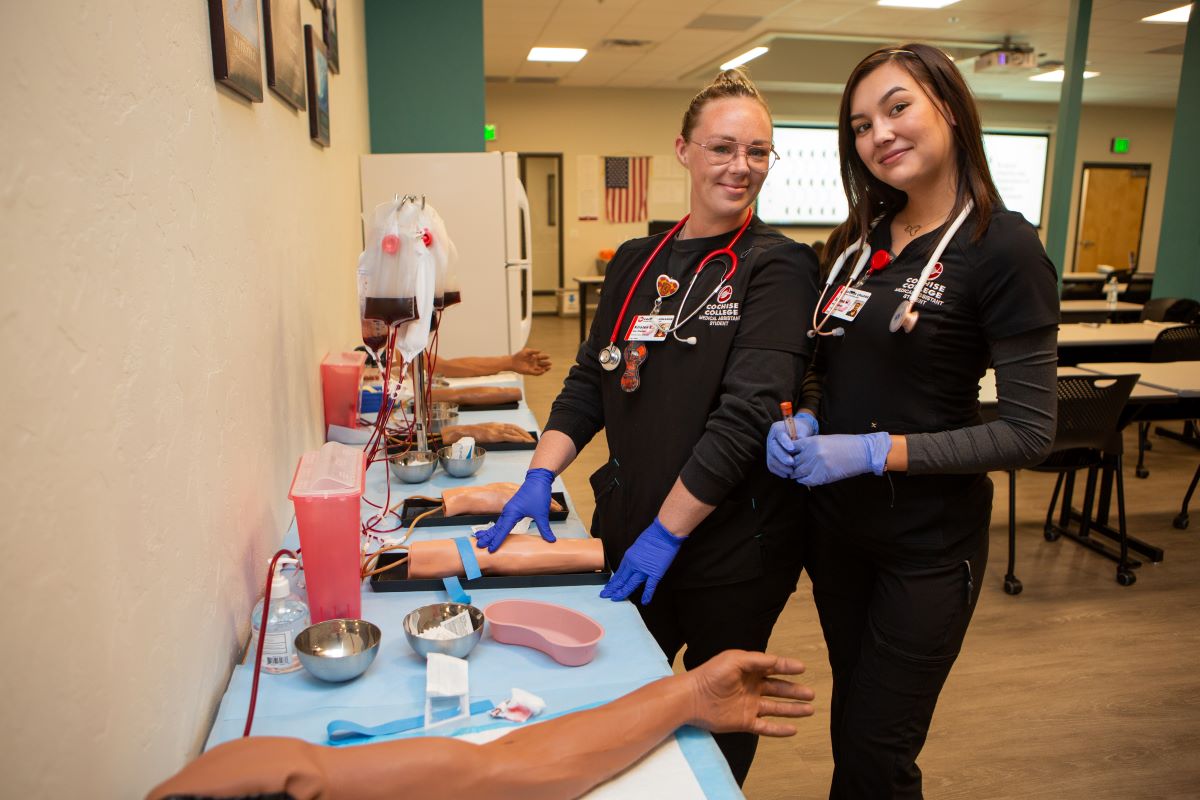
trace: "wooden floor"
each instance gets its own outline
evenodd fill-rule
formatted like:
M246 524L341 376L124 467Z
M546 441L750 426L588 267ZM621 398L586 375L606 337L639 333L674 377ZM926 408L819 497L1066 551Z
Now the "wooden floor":
M1007 549L1007 479L997 473L990 563L978 609L963 652L943 692L921 763L927 798L1043 798L1047 800L1200 797L1200 496L1193 503L1192 527L1182 532L1171 526L1200 452L1157 436L1147 459L1151 477L1138 481L1130 465L1125 471L1129 531L1166 549L1164 562L1139 568L1136 585L1122 588L1114 580L1114 564L1068 541L1047 542L1040 533L1053 479L1025 471L1017 477L1017 574L1026 588L1018 597L1005 595L1002 585ZM809 670L805 681L818 692L816 717L804 721L796 738L763 741L744 789L751 800L825 797L832 768L827 735L827 712L831 681L808 579L805 575L775 630L769 650L805 660ZM578 348L578 319L538 316L529 343L552 354L555 368L547 375L527 380L528 401L538 419L543 421ZM563 477L585 523L594 507L586 477L608 458L601 433ZM1127 436L1127 452L1137 454L1131 435Z

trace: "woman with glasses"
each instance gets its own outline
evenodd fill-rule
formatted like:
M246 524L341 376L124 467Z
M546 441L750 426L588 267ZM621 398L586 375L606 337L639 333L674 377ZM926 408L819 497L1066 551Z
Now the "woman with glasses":
M810 487L807 567L834 677L830 724L834 764L831 798L919 798L923 790L917 763L940 692L960 651L983 584L993 490L987 471L1021 468L1045 458L1055 433L1058 300L1056 274L1033 228L1020 214L1004 209L984 156L979 115L969 88L950 57L933 46L914 44L870 54L853 70L844 90L839 115L840 166L851 215L830 237L824 256L832 264L826 303L812 320L821 385L819 433L796 441L775 429L767 448L772 471ZM985 424L979 414L979 382L988 366L995 366L999 418Z
M524 481L495 526L478 534L478 545L495 551L519 519L532 516L544 538L554 540L546 519L551 483L602 428L612 458L590 478L597 502L591 533L603 539L607 561L616 571L600 595L618 602L634 595L646 626L671 661L685 645L684 666L693 669L727 648L761 651L801 572L801 538L794 533L799 487L775 480L764 467L763 439L772 421L780 418L780 402L794 398L812 346L804 327L816 297L817 262L810 248L788 239L756 219L751 207L775 158L770 113L758 90L741 71L726 71L691 100L674 151L691 176L690 212L671 232L624 243L609 264L596 317L552 410ZM748 733L729 733L715 737L740 785L749 768L758 738Z

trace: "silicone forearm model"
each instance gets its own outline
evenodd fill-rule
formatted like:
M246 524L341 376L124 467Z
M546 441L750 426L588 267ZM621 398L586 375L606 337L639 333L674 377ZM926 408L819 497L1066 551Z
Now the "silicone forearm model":
M463 407L478 405L489 405L516 402L522 399L521 388L513 387L481 386L445 388L435 388L431 389L433 401L442 401L456 403Z
M805 666L798 661L761 653L726 651L691 671L660 679L606 705L519 728L492 742L478 745L443 737L423 737L341 748L325 747L290 738L254 736L223 743L207 752L149 793L147 800L188 797L195 800L277 796L303 800L369 800L398 797L543 798L576 797L629 766L681 725L689 724L715 732L743 731L768 736L793 736L794 726L765 717L803 718L812 714L812 690L776 676L801 675Z
M500 514L505 505L519 489L518 483L498 482L483 485L444 489L442 495L445 516L456 516L470 514ZM550 508L551 512L560 512L564 509L557 501L551 500Z
M540 535L512 534L494 554L484 549L473 549L482 575L525 575L594 572L604 568L603 542L599 539L561 538L554 543L544 541ZM408 573L410 578L440 578L466 575L458 549L453 539L414 542L408 546Z
M484 444L503 442L532 443L534 439L529 432L518 426L510 423L494 422L466 425L454 425L444 426L441 430L444 444L449 445L464 437L471 436L477 443Z

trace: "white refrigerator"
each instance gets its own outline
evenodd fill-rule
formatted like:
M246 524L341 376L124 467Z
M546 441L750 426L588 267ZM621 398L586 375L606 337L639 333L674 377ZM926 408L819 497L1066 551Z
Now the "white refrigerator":
M382 154L361 156L361 185L364 219L371 219L374 207L399 195L424 195L444 219L448 234L458 250L457 272L462 301L444 310L439 337L439 354L448 357L507 354L523 347L528 339L532 318L531 232L528 199L519 178L517 153L472 153Z

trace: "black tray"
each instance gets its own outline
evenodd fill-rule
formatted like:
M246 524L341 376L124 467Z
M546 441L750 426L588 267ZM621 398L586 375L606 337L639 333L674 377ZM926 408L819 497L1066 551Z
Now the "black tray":
M536 431L527 431L533 438L533 442L505 442L485 443L479 442L478 446L489 452L499 452L533 450L536 448L538 441L538 435Z
M492 589L496 588L517 589L559 586L590 585L601 586L609 580L611 573L607 570L598 572L519 576L483 576L472 581L460 579L464 589ZM387 571L371 576L370 583L372 590L376 592L426 591L440 591L445 588L442 579L409 579L407 562ZM402 553L391 551L380 555L376 567L385 567L402 557Z
M447 517L440 511L422 519L419 525L428 527L466 525L476 525L494 523L500 514L472 514ZM440 501L433 501L418 497L411 497L404 500L400 510L400 519L403 526L411 525L417 516L435 507L440 506ZM562 512L550 511L549 520L553 522L567 520L568 512L563 492L553 492L551 497L563 507Z
M487 411L515 410L519 408L519 401L511 401L507 402L486 404L469 405L458 403L460 413L466 412Z

